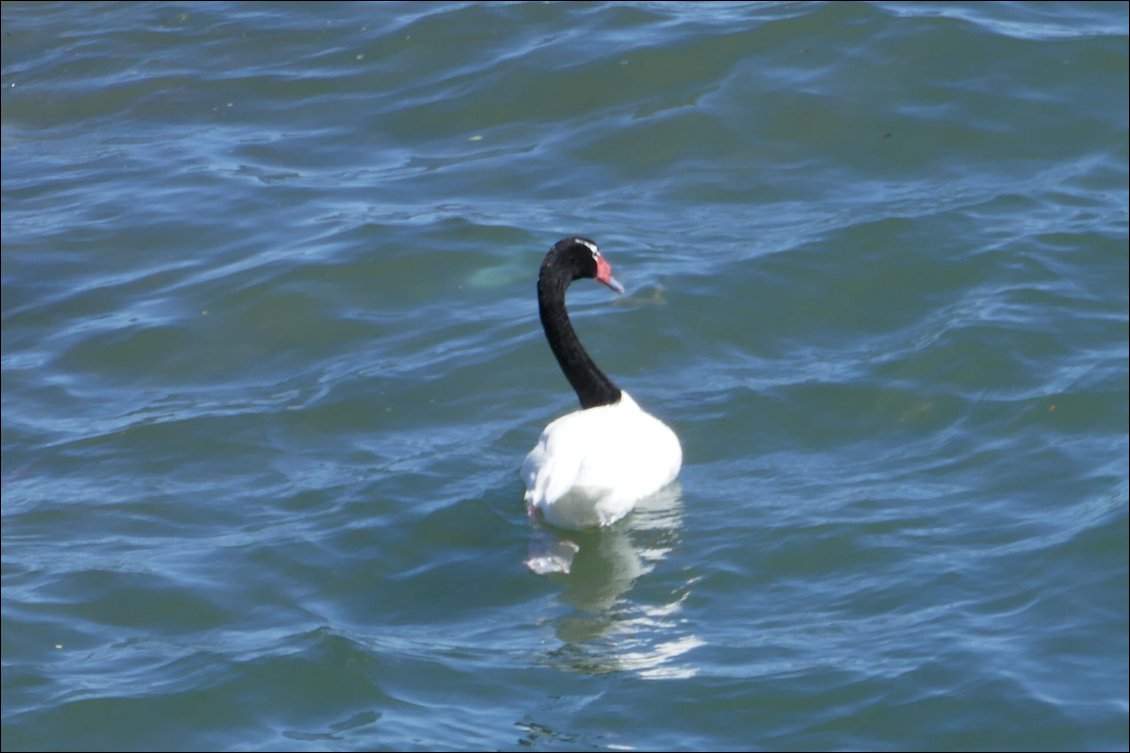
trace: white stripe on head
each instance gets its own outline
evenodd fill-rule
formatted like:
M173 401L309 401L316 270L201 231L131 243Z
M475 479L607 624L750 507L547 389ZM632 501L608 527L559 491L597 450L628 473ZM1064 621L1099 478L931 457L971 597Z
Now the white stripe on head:
M573 239L577 243L588 247L595 257L600 256L600 252L597 246L593 243L578 237Z

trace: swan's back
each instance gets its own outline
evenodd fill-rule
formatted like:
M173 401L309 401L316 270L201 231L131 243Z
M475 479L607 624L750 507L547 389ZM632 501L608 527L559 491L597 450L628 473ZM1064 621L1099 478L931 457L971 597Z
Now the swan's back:
M530 508L541 512L548 522L561 527L579 529L610 524L626 515L639 500L659 490L675 479L681 467L682 453L678 439L669 427L641 409L625 391L619 403L575 411L548 424L523 464L522 473L527 489L525 498Z

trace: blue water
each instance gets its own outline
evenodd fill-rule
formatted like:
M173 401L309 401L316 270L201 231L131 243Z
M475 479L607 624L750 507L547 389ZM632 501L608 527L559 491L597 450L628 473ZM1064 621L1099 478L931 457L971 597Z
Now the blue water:
M2 8L2 734L4 750L807 749L1127 749L1130 358L1128 316L1128 6L1124 3L323 4L5 3ZM609 530L550 534L579 547L569 574L535 575L524 563L546 540L525 516L517 468L547 422L577 406L539 331L533 281L545 250L569 233L596 238L629 295L578 282L568 300L577 331L599 365L680 435L686 458L679 482Z

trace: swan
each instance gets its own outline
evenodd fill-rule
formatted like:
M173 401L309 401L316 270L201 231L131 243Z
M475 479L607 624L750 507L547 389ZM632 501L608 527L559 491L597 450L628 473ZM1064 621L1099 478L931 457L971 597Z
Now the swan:
M645 411L598 368L582 346L570 322L565 305L565 291L575 279L594 278L621 295L625 289L613 278L611 267L594 242L577 236L559 240L548 252L541 266L537 286L540 318L548 343L561 369L580 401L582 409L555 419L544 430L522 465L526 506L531 516L539 515L553 526L577 530L611 525L629 513L637 502L673 482L682 466L682 451L678 438L668 426Z

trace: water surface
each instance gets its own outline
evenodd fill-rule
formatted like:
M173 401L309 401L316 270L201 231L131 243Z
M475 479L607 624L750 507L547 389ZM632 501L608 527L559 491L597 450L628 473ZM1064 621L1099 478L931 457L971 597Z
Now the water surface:
M1126 749L1128 743L1128 13L1126 3L272 4L4 3L2 62L3 745L9 750L800 749ZM568 300L579 333L600 366L681 435L686 459L680 482L610 530L569 535L580 548L569 575L537 577L523 565L537 537L522 509L518 466L545 423L577 406L539 330L533 285L542 254L567 233L596 238L630 293L619 300L598 285L575 285Z

